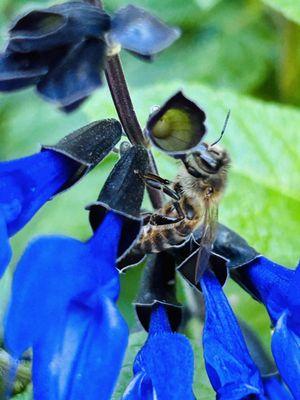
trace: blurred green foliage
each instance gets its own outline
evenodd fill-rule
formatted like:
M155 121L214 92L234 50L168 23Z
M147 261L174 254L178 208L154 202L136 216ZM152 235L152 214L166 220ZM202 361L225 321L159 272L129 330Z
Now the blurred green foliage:
M216 139L221 129L227 110L231 109L231 117L223 142L233 158L228 188L220 208L220 220L243 235L250 243L273 260L291 267L297 264L299 253L299 202L300 184L298 174L300 165L299 156L300 144L298 130L300 123L300 4L294 0L188 0L134 0L135 4L150 9L167 22L182 27L182 38L152 63L147 64L123 52L122 59L139 119L144 126L151 107L162 102L180 88L203 107L208 117L208 142ZM45 103L31 90L0 96L0 159L4 160L28 155L38 150L41 143L53 143L61 137L91 120L117 116L106 87L95 94L79 111L67 116ZM116 155L111 155L72 190L49 202L26 227L13 240L15 255L11 268L0 283L0 317L2 317L9 294L12 271L17 260L30 238L38 234L61 233L85 239L90 235L85 205L94 200L116 159ZM231 281L225 288L235 312L254 327L267 349L269 345L269 322L264 309ZM119 304L131 328L136 330L135 317L131 303L135 297L142 265L121 276L122 292ZM200 328L188 332L193 338L196 365L195 392L198 399L210 399L214 398L205 375L200 346ZM8 21L24 7L30 8L32 4L46 6L51 3L47 1L1 0L0 5L0 24L1 42L4 47ZM116 400L130 378L132 361L146 335L141 333L133 333L120 380L115 396ZM172 178L177 170L173 160L155 152L161 176ZM128 3L124 0L106 0L106 5L110 11ZM181 297L184 302L184 283L179 281ZM17 399L31 399L30 391Z

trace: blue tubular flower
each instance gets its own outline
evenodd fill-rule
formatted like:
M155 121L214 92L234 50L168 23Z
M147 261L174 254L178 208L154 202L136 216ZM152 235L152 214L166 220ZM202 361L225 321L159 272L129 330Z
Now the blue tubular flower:
M246 265L239 268L233 271L233 277L236 274L238 282L247 290L266 306L271 319L275 324L278 319L285 308L288 300L289 290L290 283L293 279L295 272L271 261L264 257L262 256L256 258Z
M192 390L194 364L193 353L192 349L188 341L183 335L172 332L169 323L166 310L163 305L158 305L153 308L151 317L149 335L147 341L137 355L133 366L134 377L128 386L123 396L123 400L153 400L157 399L180 400L191 400L195 399Z
M266 258L261 256L253 260L248 264L237 269L235 276L240 283L261 302L265 305L275 329L272 338L272 349L273 355L280 373L283 379L288 386L295 398L300 398L300 322L300 299L299 295L300 279L300 267L295 271L286 268L272 262Z
M268 400L293 400L293 398L284 385L276 376L269 376L267 377L263 377L263 384L265 393Z
M127 343L128 329L115 304L119 293L119 274L115 267L118 245L123 222L122 217L110 211L92 238L85 243L66 237L51 236L38 239L27 248L17 267L13 282L12 294L5 325L5 343L12 355L17 359L30 346L33 350L33 376L34 398L40 400L77 400L110 399L122 362Z
M44 203L50 199L68 180L74 173L78 167L78 163L71 159L56 152L50 150L46 150L37 154L16 160L0 163L0 242L1 246L0 265L0 276L2 275L11 257L11 252L9 246L8 238L16 233L28 222Z
M8 239L22 228L46 202L59 192L70 187L99 163L111 150L120 139L122 132L121 123L112 119L108 119L91 123L71 133L52 146L44 146L41 152L25 158L0 163L0 277L9 262L11 255Z
M44 9L31 11L18 19L11 28L9 32L9 41L4 53L0 54L0 91L11 91L34 85L45 100L53 102L67 112L74 110L97 88L102 85L101 71L104 69L106 54L113 54L121 46L144 57L149 57L165 48L178 38L180 32L176 29L168 27L149 13L137 7L129 6L118 11L112 18L97 6L84 2L72 1Z
M203 335L204 356L207 372L212 385L217 394L217 398L221 400L235 400L252 398L255 399L264 399L263 388L259 372L251 358L237 321L217 279L212 272L208 271L203 276L200 282L205 300L206 314Z
M300 294L299 290L300 286L300 266L298 266L287 292L287 300L285 308L277 322L275 328L272 338L272 349L273 355L280 373L295 398L296 399L300 398Z

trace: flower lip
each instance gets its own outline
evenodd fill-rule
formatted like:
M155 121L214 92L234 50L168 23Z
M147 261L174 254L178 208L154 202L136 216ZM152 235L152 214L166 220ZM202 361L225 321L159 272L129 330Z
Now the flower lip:
M95 231L100 224L107 212L111 210L123 217L123 226L118 255L118 257L125 255L129 252L139 234L142 224L142 219L140 216L140 209L144 194L145 185L139 174L145 174L148 168L149 160L147 151L143 146L135 145L128 149L122 156L111 172L100 193L97 201L88 205L86 209L90 211L89 217L92 228Z
M169 320L173 331L177 330L181 322L182 312L181 304L177 301L176 294L175 260L173 255L166 252L160 252L162 253L148 255L147 263L144 269L139 292L137 299L134 304L139 320L146 331L149 330L150 319L153 308L158 304L164 305L167 311Z
M43 145L41 150L51 150L64 155L72 159L78 163L78 168L76 172L58 192L61 192L67 189L79 180L85 175L101 161L105 158L122 137L122 128L120 123L114 119L105 119L107 120L95 121L81 128L66 136L54 145Z
M149 118L146 127L146 133L152 144L161 150L172 156L181 156L196 149L206 132L205 120L206 116L203 110L197 106L194 102L190 100L180 91L169 99L157 110L152 113Z

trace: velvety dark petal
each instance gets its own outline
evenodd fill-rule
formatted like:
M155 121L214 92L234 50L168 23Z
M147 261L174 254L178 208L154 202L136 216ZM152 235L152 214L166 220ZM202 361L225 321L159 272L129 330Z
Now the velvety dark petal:
M252 395L252 399L263 399L263 388L259 372L251 358L237 321L226 298L218 281L211 271L207 271L201 280L201 285L205 301L206 311L205 321L203 335L204 356L206 368L210 381L217 394L217 398L221 400L232 400L247 399Z
M295 272L271 261L261 255L246 265L236 269L230 270L231 275L234 279L257 299L265 304L271 319L275 323L287 306L290 283L293 279Z
M24 54L11 53L7 52L7 53L0 54L0 91L8 91L20 89L31 85L37 83L41 76L45 75L48 71L48 68L38 54L22 55Z
M174 95L163 105L149 117L146 128L146 132L151 142L160 149L172 155L180 155L192 150L199 144L206 132L206 128L204 123L206 118L205 113L192 101L185 97L181 91Z
M293 398L287 389L281 381L275 376L271 376L263 378L263 384L266 397L269 400L293 400Z
M157 303L163 304L168 314L168 318L172 328L175 332L180 325L182 313L181 305L177 302L176 293L175 264L174 257L166 252L161 252L163 253L148 255L147 264L144 269L139 292L135 305L137 315L145 330L149 329L150 320L153 307L157 307Z
M13 50L19 52L45 51L63 45L74 43L79 41L86 37L100 37L110 26L110 17L98 8L88 3L80 2L69 2L39 10L34 10L26 14L16 21L10 30L10 38L9 47Z
M126 391L124 399L128 400L134 399L138 400L151 399L195 400L192 390L194 363L192 348L187 339L183 335L176 333L172 333L170 326L168 322L167 313L164 306L159 305L153 309L150 326L150 333L146 342L136 357L133 369L135 377ZM149 397L141 397L144 393ZM134 398L133 394L137 395Z
M115 13L112 19L112 26L110 31L108 34L110 42L120 43L123 48L145 56L150 56L159 52L171 45L180 35L179 29L170 27L148 12L138 7L132 5L128 5Z
M103 68L105 52L105 47L104 42L96 39L87 39L72 47L63 60L58 64L41 80L37 86L38 92L47 100L57 103L59 106L64 107L73 105L82 99L88 96L102 84L100 73Z
M299 399L300 397L300 336L289 327L289 314L286 310L278 320L272 338L272 352L280 374L292 393L295 399ZM298 317L298 324L300 323Z
M119 257L124 256L130 249L134 242L137 238L141 228L142 220L140 216L140 208L143 200L144 192L144 182L140 175L144 175L148 168L149 162L148 154L145 148L141 146L132 146L123 154L118 162L114 167L106 181L100 193L97 201L87 206L90 211L90 221L91 225L94 230L98 227L108 210L112 210L120 215L124 216L124 221L118 254Z
M67 237L51 236L38 239L29 245L18 264L14 275L11 298L5 325L5 344L10 351L17 359L26 349L39 342L50 328L57 329L57 339L61 344L63 340L61 327L66 325L74 304L83 309L92 310L98 309L100 302L104 300L104 296L116 302L119 291L119 275L114 265L122 225L122 221L119 216L109 213L101 226L90 240L85 243Z
M1 204L0 206L0 276L1 278L3 274L12 257L12 253L11 248L9 243L9 239L7 231L7 227L5 217L1 209Z
M120 140L122 133L122 128L120 123L114 119L107 119L99 121L95 121L77 130L66 136L54 145L46 145L41 148L49 150L65 155L78 163L78 169L59 191L63 190L69 187L76 182L93 168L100 162L102 161L118 142Z
M216 238L213 247L213 251L217 254L223 257L228 260L227 265L229 269L239 267L244 265L250 262L259 256L258 252L253 248L238 234L227 227L219 223L218 225Z
M0 163L0 208L3 214L7 224L8 235L11 236L23 227L33 216L44 203L50 199L69 178L78 167L77 163L69 158L51 151L46 151L31 156L15 160Z
M178 265L177 270L186 281L192 286L198 290L201 291L200 283L196 281L196 277L198 269L199 259L199 245L197 245L195 251L191 254L182 262ZM225 284L228 275L227 271L226 260L222 257L211 252L208 259L208 263L209 267L215 274L222 286ZM187 243L187 249L190 243ZM185 253L185 250L182 251Z
M57 324L51 326L33 347L33 384L35 398L42 400L58 399L63 400L98 400L100 395L102 400L110 400L122 363L127 344L128 329L124 320L112 301L108 298L99 296L97 309L92 309L81 304L71 303L64 321L58 328ZM60 334L56 334L59 329Z
M29 54L8 53L0 54L0 81L4 82L16 79L27 79L39 77L46 74L48 71L48 67L44 63L40 55L35 53Z

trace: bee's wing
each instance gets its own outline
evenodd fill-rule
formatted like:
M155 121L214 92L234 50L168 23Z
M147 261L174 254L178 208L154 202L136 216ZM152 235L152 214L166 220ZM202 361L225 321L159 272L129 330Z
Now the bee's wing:
M212 204L208 199L205 208L203 226L203 233L199 243L199 251L197 259L197 263L195 273L195 281L197 284L204 273L209 267L209 261L211 249L215 238L215 234L217 229L218 213L218 208L216 204Z

